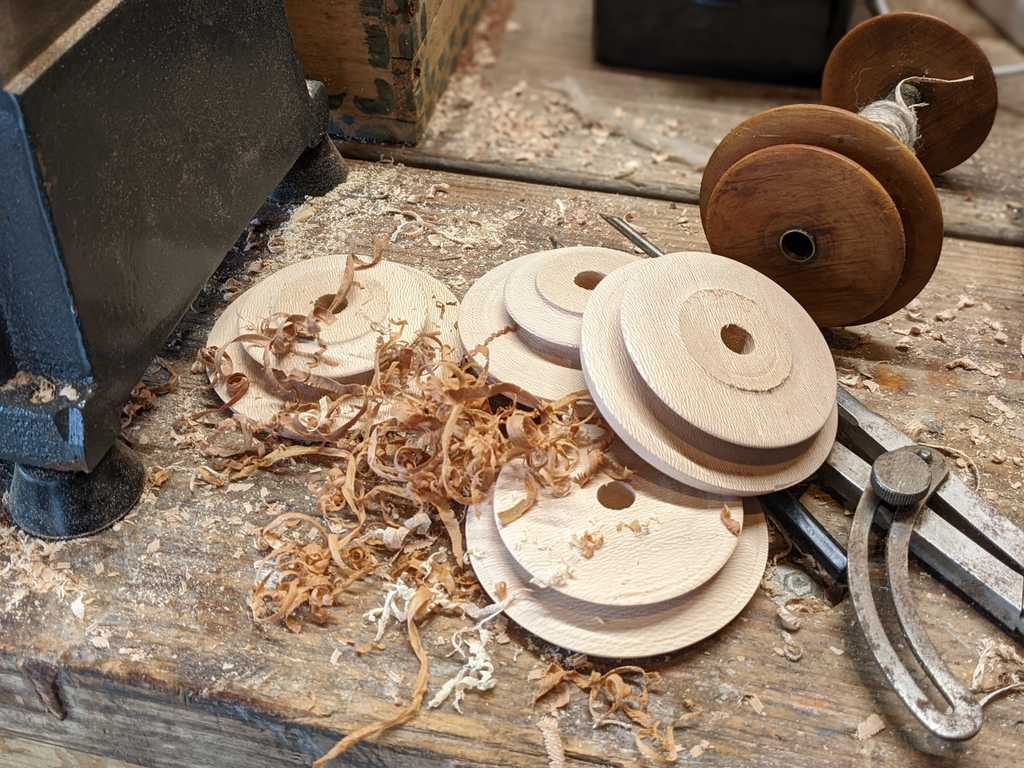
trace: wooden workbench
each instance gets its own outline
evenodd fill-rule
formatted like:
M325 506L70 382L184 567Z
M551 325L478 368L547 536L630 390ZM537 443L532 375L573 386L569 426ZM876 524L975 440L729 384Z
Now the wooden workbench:
M699 172L684 163L652 160L652 152L607 127L639 116L658 129L671 124L696 145L708 147L739 119L774 104L813 98L807 91L608 71L590 64L588 1L519 0L509 21L496 1L474 52L449 91L424 145L385 153L417 167L352 160L348 184L287 218L265 213L246 252L233 251L162 354L180 376L180 388L137 417L126 433L149 467L165 467L172 476L116 528L92 539L43 548L0 526L0 764L6 768L148 766L223 768L306 765L346 732L392 712L409 694L416 666L400 631L388 633L384 649L359 655L353 647L373 638L362 614L380 602L379 583L360 584L330 628L306 627L300 634L252 623L246 606L257 559L253 533L282 509L312 511L308 487L318 468L302 464L221 490L192 481L203 458L175 425L182 417L218 403L204 379L189 368L228 295L280 265L325 253L368 252L373 235L390 235L410 211L457 238L396 235L388 256L437 275L461 295L476 277L503 260L558 243L623 247L623 241L598 218L598 212L626 213L666 250L706 249L695 205ZM1024 89L1010 83L991 139L976 157L941 181L948 235L939 269L921 298L921 313L940 338L905 336L910 320L903 316L831 336L837 365L866 403L901 425L915 424L926 440L961 450L980 468L984 496L1024 525L1024 416L1009 418L1001 407L1024 414L1024 179ZM1019 762L1024 699L1007 698L989 708L984 733L964 745L943 747L927 741L883 683L855 625L849 600L807 617L796 638L805 652L796 664L772 652L780 643L773 599L760 590L740 617L716 636L683 652L645 663L666 679L651 709L665 717L689 699L706 713L676 734L685 747L681 762L712 766L747 764L778 766L931 765L937 755L950 764L994 766ZM552 650L513 627L511 643L495 646L497 688L487 694L468 694L464 715L442 706L348 754L351 765L547 765L529 673L546 665ZM961 679L970 678L982 639L1006 637L927 575L914 573L920 607L936 644ZM560 718L568 766L632 764L640 760L627 729L592 729L582 696L575 698ZM1022 56L957 0L920 1L914 7L929 8L973 32L996 62ZM431 693L460 666L446 656L455 619L433 618L422 628L431 659ZM564 76L574 77L588 97L587 116L545 85ZM841 510L815 495L814 506L842 542L849 523ZM889 728L867 741L853 738L857 725L873 712L882 715ZM349 147L349 155L377 159L381 150ZM948 367L967 356L982 370ZM953 319L941 322L934 315L960 305ZM699 758L686 751L707 741Z

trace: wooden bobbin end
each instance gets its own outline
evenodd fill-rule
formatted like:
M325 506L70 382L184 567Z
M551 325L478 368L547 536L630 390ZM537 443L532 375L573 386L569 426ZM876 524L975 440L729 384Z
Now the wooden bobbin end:
M815 146L792 144L762 148L737 161L722 175L709 200L706 234L712 250L748 265L782 285L799 302L820 327L848 325L877 311L892 293L903 270L906 250L901 215L883 186L864 168L841 154Z
M927 14L900 12L877 16L856 26L841 39L828 59L822 80L822 103L857 112L870 102L888 97L900 81L908 77L921 76L952 80L974 75L971 82L952 84L915 84L927 106L916 110L920 137L915 150L920 161L931 174L939 174L960 164L973 155L986 139L994 122L998 104L997 86L991 65L981 48L971 39L941 19Z
M522 460L504 466L493 488L494 507L501 539L513 557L530 575L566 596L596 604L630 606L649 605L683 595L701 586L719 572L734 553L744 518L740 500L709 496L690 489L657 472L618 442L612 452L634 473L624 481L601 476L561 497L542 490L536 504L518 519L502 524L501 512L513 508L525 498L526 469ZM726 514L733 523L722 522Z
M708 163L702 181L700 200L702 221L714 251L758 267L779 254L777 239L737 218L727 218L711 200L724 175L744 158L768 147L791 144L809 145L833 151L850 159L881 184L899 214L905 243L902 269L881 305L872 311L858 314L857 307L870 303L848 296L832 295L831 282L818 282L818 297L799 296L820 325L855 325L880 319L900 310L924 288L934 271L941 252L943 237L942 209L932 181L912 151L885 130L854 113L834 107L815 105L788 105L755 115L734 128L719 144ZM729 241L741 238L749 242L759 239L765 243L763 250L752 256L750 249L734 252ZM780 199L768 202L785 206L798 190L786 189ZM799 282L800 265L787 265L787 278ZM842 216L845 200L829 210L829 217ZM831 177L815 180L815 187L831 185ZM753 198L746 207L756 211L761 197ZM811 261L804 265L810 271L824 266ZM833 264L826 267L850 274L849 270ZM849 303L851 312L841 313L843 303ZM779 178L784 180L787 169L782 168ZM734 234L727 231L730 227L738 231Z
M744 525L733 554L717 574L703 585L680 597L645 606L606 606L574 599L553 589L538 586L504 547L495 518L492 499L470 508L466 517L466 542L471 564L483 588L496 603L511 595L505 614L523 628L544 640L568 650L602 658L644 658L682 649L713 635L734 619L753 597L764 573L769 545L767 526L762 509L754 498L745 500ZM643 567L635 569L636 578L644 578Z

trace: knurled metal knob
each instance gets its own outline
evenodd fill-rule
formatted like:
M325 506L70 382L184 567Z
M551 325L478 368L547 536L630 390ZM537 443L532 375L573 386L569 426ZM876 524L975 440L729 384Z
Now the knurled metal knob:
M883 454L872 464L871 482L876 495L885 503L894 507L907 507L915 504L927 495L931 484L931 469L927 461L913 448L905 448Z

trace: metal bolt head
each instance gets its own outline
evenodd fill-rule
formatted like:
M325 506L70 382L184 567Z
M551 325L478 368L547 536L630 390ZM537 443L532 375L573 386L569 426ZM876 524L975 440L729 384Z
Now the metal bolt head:
M894 507L906 507L915 504L927 495L931 484L931 469L927 461L918 454L915 449L901 449L883 454L872 464L871 481L874 491L883 502Z

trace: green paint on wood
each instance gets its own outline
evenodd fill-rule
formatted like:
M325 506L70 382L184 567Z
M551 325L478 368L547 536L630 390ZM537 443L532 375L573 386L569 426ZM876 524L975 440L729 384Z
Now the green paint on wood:
M393 110L395 105L395 94L392 85L386 81L378 78L374 80L377 91L377 98L373 99L362 97L354 97L353 102L358 109L365 114L378 115L387 114Z
M388 36L386 30L382 27L378 25L368 25L366 28L366 41L368 52L368 60L371 66L382 68L387 68L390 63L390 56Z

